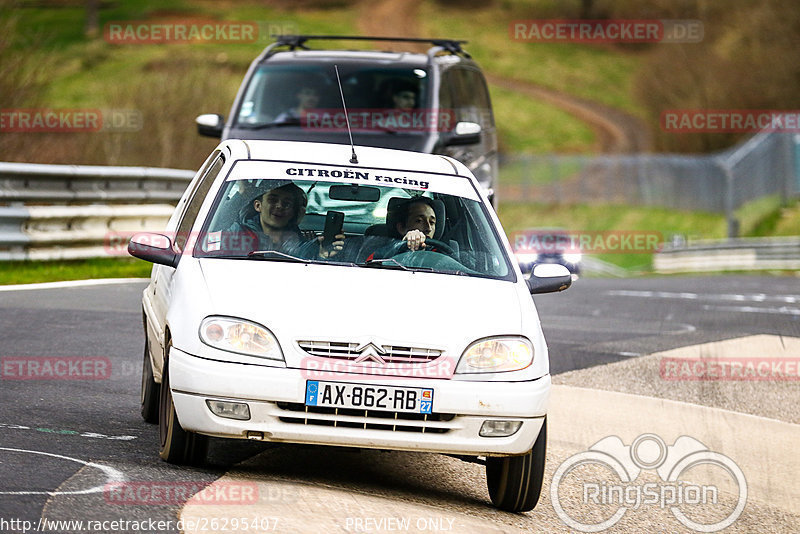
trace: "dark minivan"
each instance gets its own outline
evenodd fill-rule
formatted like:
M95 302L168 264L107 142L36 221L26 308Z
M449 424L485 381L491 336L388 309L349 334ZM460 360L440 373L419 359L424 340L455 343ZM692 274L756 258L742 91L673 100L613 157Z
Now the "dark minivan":
M498 171L496 130L486 81L479 67L461 47L464 42L444 39L405 39L365 37L282 35L253 61L239 90L227 121L221 114L201 114L196 120L199 134L226 139L263 139L349 144L347 125L348 120L355 145L391 148L447 155L463 162L475 175L494 206ZM425 53L382 51L311 49L306 46L308 40L345 40L424 42L434 45ZM343 98L347 108L347 115L343 111Z

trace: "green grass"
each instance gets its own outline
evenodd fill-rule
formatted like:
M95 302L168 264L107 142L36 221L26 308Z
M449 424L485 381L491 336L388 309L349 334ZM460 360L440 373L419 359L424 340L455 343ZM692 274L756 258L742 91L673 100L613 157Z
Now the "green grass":
M620 206L616 205L558 205L501 203L498 213L503 226L507 233L529 229L552 227L562 228L575 232L602 232L606 231L627 232L658 232L668 242L675 233L694 239L722 238L726 236L726 224L724 216L720 214L674 210L664 208ZM593 257L632 271L649 271L652 267L652 254L645 252L640 253L616 253L598 254Z
M555 158L533 159L524 157L520 159L515 158L505 162L500 168L499 180L502 185L544 185L568 179L571 174L579 173L586 165L577 159L572 160L562 157Z
M52 107L101 107L114 105L114 95L131 82L149 78L152 72L168 67L178 58L183 62L200 66L208 65L226 68L217 74L227 78L224 83L231 103L249 64L273 39L262 35L256 43L140 44L110 44L103 39L102 30L106 23L114 21L129 21L162 20L168 18L208 18L218 20L255 22L293 28L302 33L356 33L358 12L348 7L277 10L256 2L226 3L224 7L208 2L136 0L109 4L100 10L100 33L94 40L83 35L84 7L41 8L23 7L11 11L18 18L18 44L28 52L26 45L34 37L39 48L29 56L34 62L46 56L53 62L53 68L48 70L44 105Z
M800 200L796 200L784 206L778 196L769 196L752 202L737 211L736 215L740 222L743 237L784 236L795 236L800 234Z
M594 147L595 136L591 128L568 113L550 105L532 99L509 90L490 85L490 94L493 104L496 124L498 125L500 148L502 152L515 154L524 153L575 152L588 152Z
M532 7L510 2L492 2L485 6L470 2L462 8L455 1L444 4L429 1L422 4L420 15L424 34L469 40L466 48L486 72L532 82L563 92L603 103L642 116L644 110L631 98L634 76L641 63L641 54L624 48L573 43L537 43L512 40L508 27L514 20L537 18L525 14Z
M0 262L0 285L17 284L73 280L108 278L149 278L153 264L141 260L130 258L111 259L107 258L47 262L43 261L20 261Z

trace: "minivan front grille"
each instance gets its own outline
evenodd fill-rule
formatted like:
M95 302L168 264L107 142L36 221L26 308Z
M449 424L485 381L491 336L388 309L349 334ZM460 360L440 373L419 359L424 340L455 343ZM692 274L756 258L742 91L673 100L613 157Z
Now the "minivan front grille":
M298 346L310 356L349 361L354 361L362 355L364 349L359 343L326 341L298 341ZM384 345L379 348L373 345L376 349L377 355L387 363L429 363L434 361L442 355L443 351L436 349L415 347ZM356 350L362 348L361 352Z
M280 420L285 423L379 430L398 432L445 433L454 428L455 414L422 414L385 411L309 406L299 403L278 402L277 407L287 413L278 416Z

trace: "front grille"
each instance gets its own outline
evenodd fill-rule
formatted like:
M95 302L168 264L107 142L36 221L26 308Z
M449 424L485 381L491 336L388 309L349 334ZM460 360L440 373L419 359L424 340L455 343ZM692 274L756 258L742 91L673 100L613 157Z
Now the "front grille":
M299 347L311 356L349 361L355 361L362 353L355 350L363 346L357 343L322 341L298 341ZM377 353L387 363L426 363L433 362L442 355L442 350L426 348L401 346L383 345Z
M288 413L279 417L282 422L297 424L380 430L397 432L446 433L454 427L455 414L421 414L374 410L366 410L309 406L299 403L291 403L279 402L277 406Z

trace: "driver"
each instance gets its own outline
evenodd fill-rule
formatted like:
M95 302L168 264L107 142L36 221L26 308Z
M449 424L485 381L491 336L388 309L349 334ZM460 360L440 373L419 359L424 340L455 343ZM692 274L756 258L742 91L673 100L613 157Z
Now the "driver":
M415 251L420 249L433 250L433 248L425 243L426 238L433 239L436 226L436 218L432 198L419 196L403 203L397 208L395 229L402 240L407 242L408 250Z
M367 256L366 261L379 258L387 258L404 251L415 251L420 250L442 252L425 240L434 240L436 225L436 217L432 199L428 197L418 196L412 198L396 207L387 218L387 223L391 228L391 221L396 221L392 228L394 235L388 236L395 239L389 239L390 243L384 244ZM400 240L405 246L400 245L396 240ZM378 238L384 241L387 238ZM370 245L366 245L368 250Z

